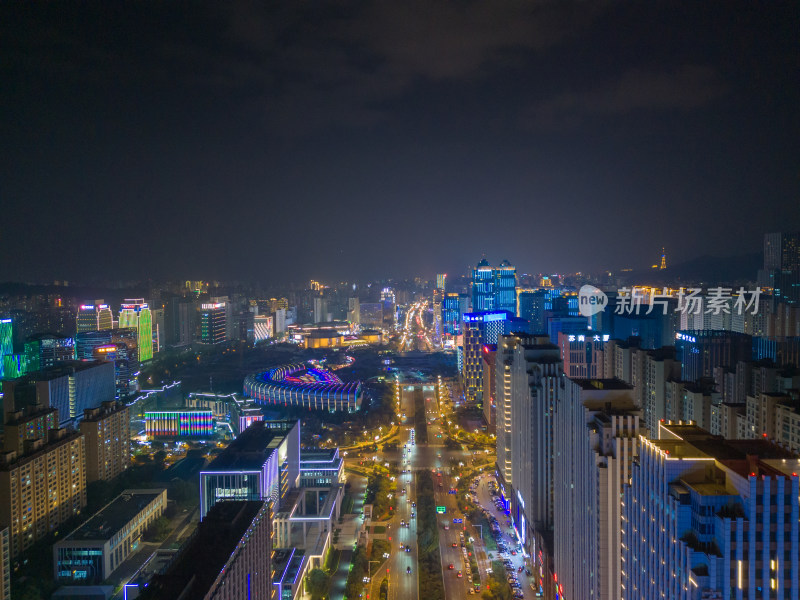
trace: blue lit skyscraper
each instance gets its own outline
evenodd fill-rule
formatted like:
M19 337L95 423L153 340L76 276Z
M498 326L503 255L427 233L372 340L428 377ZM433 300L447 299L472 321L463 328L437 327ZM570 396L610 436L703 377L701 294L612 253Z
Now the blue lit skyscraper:
M504 310L516 315L517 311L516 284L516 269L507 260L503 261L499 267L495 268L491 267L486 259L482 259L472 273L472 312L483 312L497 310Z
M503 260L499 267L494 270L494 301L492 310L504 310L516 315L517 311L516 284L516 269L507 260Z
M472 278L472 310L475 312L483 312L493 310L494 296L494 269L491 267L486 259L482 259L473 271Z
M458 293L447 293L442 301L442 317L444 333L450 335L457 335L460 333L461 311L460 312L461 305Z
M112 330L102 331L92 330L94 331L85 331L77 333L75 337L75 358L78 360L90 360L95 358L94 353L95 348L105 345L110 344L112 340Z

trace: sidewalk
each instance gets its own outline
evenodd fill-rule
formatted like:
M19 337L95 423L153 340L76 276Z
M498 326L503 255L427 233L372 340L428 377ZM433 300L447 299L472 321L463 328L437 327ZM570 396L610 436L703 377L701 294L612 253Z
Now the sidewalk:
M343 600L344 594L353 554L352 544L349 549L342 550L340 557L338 568L331 577L330 588L330 600Z

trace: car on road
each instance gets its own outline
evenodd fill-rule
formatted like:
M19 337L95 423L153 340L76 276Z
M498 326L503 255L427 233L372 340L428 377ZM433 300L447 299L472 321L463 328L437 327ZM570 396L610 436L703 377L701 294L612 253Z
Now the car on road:
M448 566L449 571L454 569L454 565L455 564L451 563Z
M460 569L457 573L457 577L460 578L462 578L463 577L462 572Z
M406 573L409 574L411 573L411 568L409 565L406 570Z
M411 552L411 549L409 545L406 545L405 550L405 552Z
M453 542L452 545L452 547L456 548L458 546L456 542Z

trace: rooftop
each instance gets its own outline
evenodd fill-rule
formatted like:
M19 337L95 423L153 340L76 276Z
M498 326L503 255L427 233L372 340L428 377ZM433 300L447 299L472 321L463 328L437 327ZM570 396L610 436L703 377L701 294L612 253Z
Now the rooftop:
M301 449L300 458L301 463L310 462L331 462L335 460L338 454L338 448L334 447L329 449L313 448L315 449Z
M126 490L105 507L67 536L63 540L83 541L109 540L116 534L140 512L164 492L160 489L146 489L144 490Z
M292 428L298 425L298 421L283 420L279 421L257 421L253 423L246 429L213 460L204 471L209 472L235 470L260 470L269 456L280 444Z
M584 390L630 390L634 388L620 379L613 378L608 379L571 379Z
M688 488L695 490L700 496L737 496L737 492L728 490L722 481L705 480L700 482L693 482L683 481L684 485Z
M273 567L276 574L274 584L281 584L285 586L289 586L294 585L298 573L302 565L302 563L306 550L293 548L286 548L284 549L276 549L273 559Z
M733 440L726 440L722 436L714 435L693 424L660 423L659 432L660 439L650 441L653 445L667 452L675 458L713 458L744 478L753 472L771 476L785 474L773 467L769 462L781 459L796 459L797 455L765 438Z
M111 364L98 360L69 360L67 361L60 361L55 365L41 370L28 373L19 378L22 381L34 382L35 381L46 381L92 368Z
M141 598L148 599L203 598L226 564L228 560L257 515L264 505L264 501L226 501L215 504L198 526L196 532L164 574L154 576Z

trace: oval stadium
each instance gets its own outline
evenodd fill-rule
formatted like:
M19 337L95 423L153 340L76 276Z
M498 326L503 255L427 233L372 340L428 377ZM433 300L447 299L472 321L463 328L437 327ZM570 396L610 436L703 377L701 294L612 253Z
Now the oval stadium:
M360 408L362 396L362 386L360 381L345 383L333 372L320 366L303 363L296 363L278 367L245 377L243 389L244 395L261 404L292 406L300 406L312 409L355 412Z

